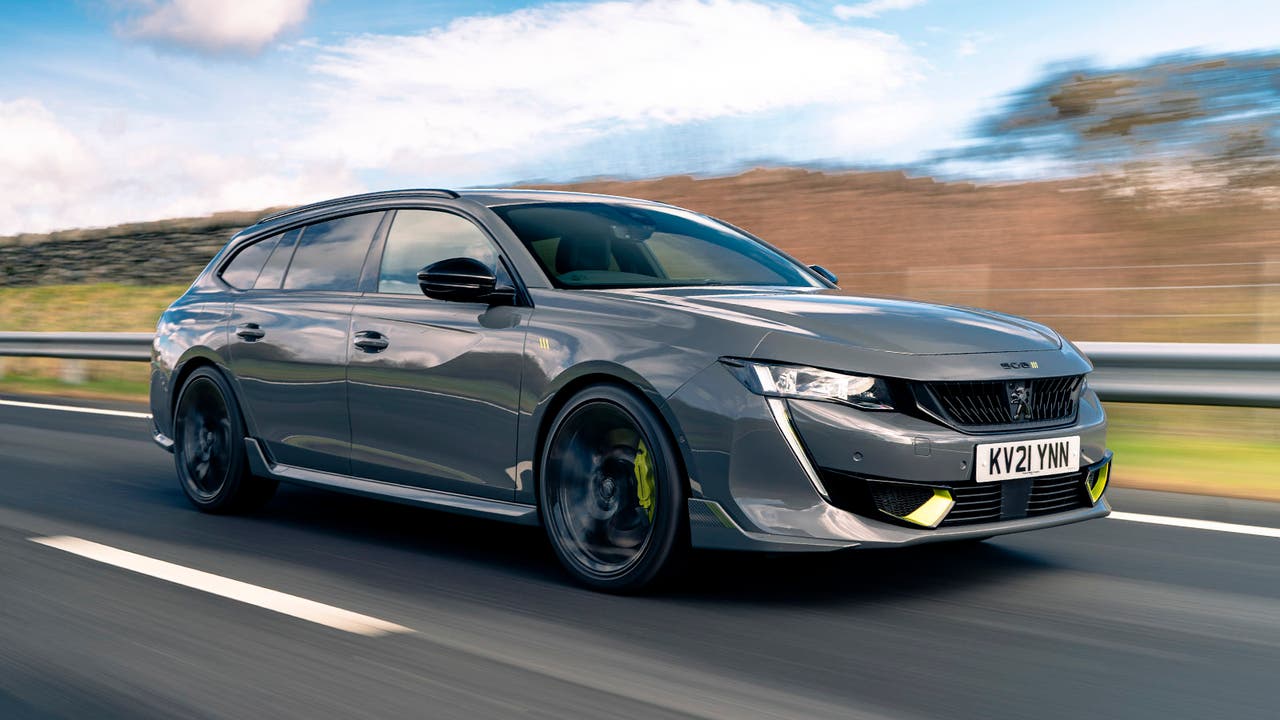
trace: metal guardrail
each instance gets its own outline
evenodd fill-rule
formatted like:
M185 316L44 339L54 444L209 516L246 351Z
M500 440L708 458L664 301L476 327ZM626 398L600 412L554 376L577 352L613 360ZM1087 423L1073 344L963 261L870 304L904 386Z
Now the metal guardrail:
M1089 378L1090 385L1107 401L1175 404L1280 407L1280 344L1136 343L1102 342L1079 342L1077 346L1095 363L1095 371ZM0 332L0 356L15 356L94 360L146 361L150 359L152 337L151 333L54 333Z
M1280 407L1280 344L1155 343L1083 342L1075 344L1094 362L1095 370L1088 381L1104 400L1119 402L1266 407Z
M78 332L44 333L38 332L0 332L0 356L37 357L88 360L150 361L153 333L112 333Z

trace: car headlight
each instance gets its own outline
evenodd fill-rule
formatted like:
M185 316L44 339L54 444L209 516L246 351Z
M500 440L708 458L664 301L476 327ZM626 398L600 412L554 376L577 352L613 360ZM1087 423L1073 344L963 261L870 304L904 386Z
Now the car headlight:
M837 402L868 410L893 410L888 386L883 379L835 372L811 367L727 359L723 361L746 386L755 393L767 396Z

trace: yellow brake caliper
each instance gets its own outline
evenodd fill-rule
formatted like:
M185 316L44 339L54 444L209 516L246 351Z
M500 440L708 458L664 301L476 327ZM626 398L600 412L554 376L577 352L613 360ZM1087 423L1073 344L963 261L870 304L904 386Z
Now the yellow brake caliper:
M654 512L655 479L651 458L643 441L638 444L634 463L637 491L637 498L640 505L646 512L648 518L652 523Z

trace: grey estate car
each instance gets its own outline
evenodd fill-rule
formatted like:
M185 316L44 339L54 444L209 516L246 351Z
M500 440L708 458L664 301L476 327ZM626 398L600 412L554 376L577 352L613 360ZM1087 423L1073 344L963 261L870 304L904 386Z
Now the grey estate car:
M151 398L157 443L174 453L181 486L196 508L213 513L250 508L267 500L282 480L543 527L560 561L577 580L600 590L640 589L672 568L689 547L778 551L818 551L976 539L1104 517L1110 461L1103 408L1085 380L1092 366L1074 346L1043 325L995 312L893 299L842 296L830 272L801 263L732 225L666 204L597 195L521 190L404 190L343 198L278 213L235 235L159 321L153 351Z

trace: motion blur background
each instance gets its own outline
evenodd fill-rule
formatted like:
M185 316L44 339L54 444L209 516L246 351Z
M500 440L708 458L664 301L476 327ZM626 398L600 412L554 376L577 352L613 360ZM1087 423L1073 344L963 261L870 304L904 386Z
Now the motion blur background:
M145 331L230 235L270 208L387 187L535 185L651 198L696 209L733 222L840 276L844 290L993 308L1042 320L1074 340L1280 343L1280 114L1280 6L1273 2L1059 2L667 0L554 4L516 1L78 0L4 4L0 29L0 235L0 330ZM1280 500L1280 411L1113 405L1116 484ZM0 359L0 391L139 398L145 394L146 369L140 365Z

